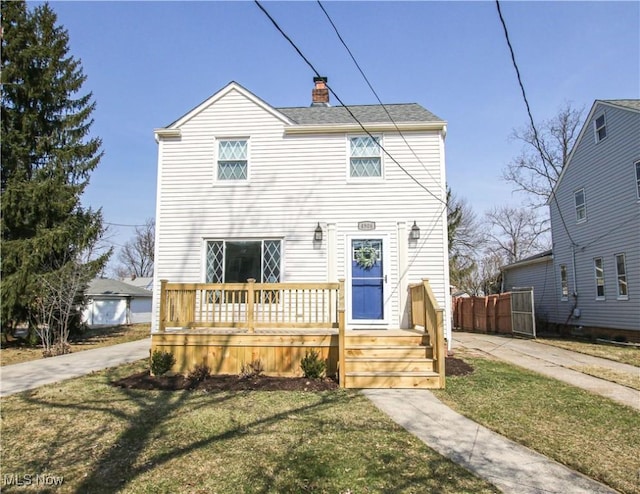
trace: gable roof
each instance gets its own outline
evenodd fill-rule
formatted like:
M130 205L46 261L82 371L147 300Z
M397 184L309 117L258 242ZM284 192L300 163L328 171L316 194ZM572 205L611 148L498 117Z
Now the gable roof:
M257 105L278 118L290 128L300 126L315 129L319 127L336 125L347 126L359 126L358 121L363 124L382 126L388 126L394 124L427 124L431 127L445 129L447 123L417 103L374 105L355 105L346 107L342 106L320 106L275 108L236 82L232 81L223 88L166 127L155 129L156 140L163 137L179 137L180 129L184 124L224 96L232 91L236 91L242 94Z
M615 107L627 111L640 112L640 99L618 99L614 100L595 100L584 122L580 132L567 159L567 161L560 174L546 204L550 205L563 178L567 169L570 165L576 150L583 138L585 133L589 128L594 115L601 106L606 106Z
M507 270L512 268L535 264L546 261L550 261L553 257L552 250L548 250L528 257L507 265L501 266L500 270Z
M151 297L154 295L151 291L116 280L103 278L96 278L89 282L85 295L92 296L110 296Z

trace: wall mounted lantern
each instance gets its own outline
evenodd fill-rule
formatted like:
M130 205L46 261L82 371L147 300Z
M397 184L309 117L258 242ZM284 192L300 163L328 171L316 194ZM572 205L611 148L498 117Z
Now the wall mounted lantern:
M322 241L323 237L323 231L319 223L318 224L314 232L314 240L320 242L318 241Z
M420 237L420 229L417 225L415 220L414 223L412 227L411 228L410 235L410 239L413 240L418 240Z

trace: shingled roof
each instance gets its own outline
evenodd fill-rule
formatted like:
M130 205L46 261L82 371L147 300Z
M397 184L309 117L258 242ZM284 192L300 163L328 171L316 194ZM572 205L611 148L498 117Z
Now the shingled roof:
M640 99L620 99L616 100L599 100L605 103L640 111Z
M151 291L116 280L103 278L97 278L90 281L85 294L89 296L121 296L144 297L151 297L154 295Z
M383 123L391 123L389 114L395 123L416 122L440 122L444 121L417 103L404 104L374 105L356 105L347 107L362 124ZM298 125L346 124L357 123L344 106L313 106L311 107L295 107L275 108Z

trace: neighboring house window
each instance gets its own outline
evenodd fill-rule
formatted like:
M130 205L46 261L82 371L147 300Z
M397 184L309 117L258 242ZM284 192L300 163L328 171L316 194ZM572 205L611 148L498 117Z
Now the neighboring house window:
M281 260L282 244L281 240L259 240L257 241L207 241L206 248L205 282L210 283L245 283L250 277L258 282L271 283L280 283L281 269Z
M605 300L605 286L604 275L603 258L595 258L594 261L595 274L596 290L596 300Z
M637 161L635 164L636 183L637 187L637 196L639 200L640 198L640 161Z
M606 129L605 114L601 114L594 122L594 126L596 142L599 142L605 138L607 134Z
M354 178L369 177L382 177L382 164L380 142L378 137L361 136L350 138L350 177Z
M578 223L586 221L586 204L585 193L584 189L580 189L574 193L575 206L576 212L576 220Z
M247 140L218 140L218 147L217 174L217 180L247 180L248 176L248 144Z
M561 299L564 300L568 300L568 284L567 269L566 265L560 265L561 290Z
M617 279L617 294L619 299L628 299L628 290L625 258L625 254L617 254L615 257L616 261Z

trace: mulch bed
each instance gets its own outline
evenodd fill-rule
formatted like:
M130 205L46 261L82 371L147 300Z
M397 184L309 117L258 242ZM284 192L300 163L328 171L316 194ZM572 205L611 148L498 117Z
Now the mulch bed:
M185 390L196 390L210 392L233 391L325 391L337 389L339 385L335 380L327 378L323 379L310 379L302 377L276 377L261 375L254 376L222 375L211 376L201 381L193 381L181 375L169 376L151 376L147 370L124 378L112 383L114 386L129 389L176 391ZM473 367L459 358L447 357L445 362L446 376L463 376L473 372Z

